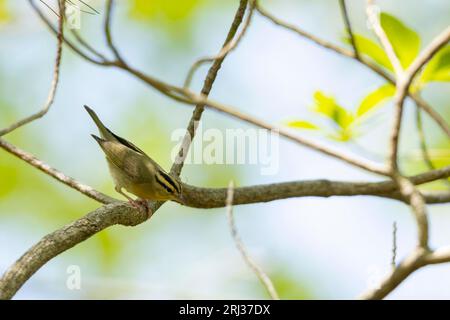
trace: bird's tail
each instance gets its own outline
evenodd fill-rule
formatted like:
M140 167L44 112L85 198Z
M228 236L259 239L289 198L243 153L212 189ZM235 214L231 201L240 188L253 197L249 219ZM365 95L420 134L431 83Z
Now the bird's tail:
M106 140L113 141L117 140L112 132L106 127L104 125L101 121L97 115L92 109L85 105L84 106L84 107L91 117L95 123L98 128L101 137Z

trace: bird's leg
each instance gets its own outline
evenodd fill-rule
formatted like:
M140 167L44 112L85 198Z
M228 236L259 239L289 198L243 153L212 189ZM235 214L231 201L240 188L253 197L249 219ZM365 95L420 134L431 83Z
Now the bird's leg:
M152 213L149 208L146 200L142 199L139 198L135 200L122 191L122 188L121 188L117 186L115 188L116 191L128 199L129 203L135 208L140 211L143 211L150 217Z

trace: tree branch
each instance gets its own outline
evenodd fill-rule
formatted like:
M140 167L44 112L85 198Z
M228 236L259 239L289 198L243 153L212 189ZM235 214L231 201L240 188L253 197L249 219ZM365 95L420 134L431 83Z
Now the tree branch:
M235 37L230 40L227 44L223 46L220 52L215 56L201 58L196 61L191 67L188 72L187 76L184 83L184 88L189 88L196 70L203 64L210 62L214 62L216 60L224 58L228 54L236 48L245 34L251 22L255 6L255 0L250 0L248 12L246 20L243 24L241 32Z
M379 8L374 4L374 0L367 0L367 5L366 10L368 19L383 48L391 63L394 69L397 78L400 78L403 74L404 71L400 61L395 52L394 48L390 42L388 37L381 25L379 17Z
M292 197L313 196L327 197L332 196L368 195L396 199L410 204L415 214L419 229L419 247L392 272L377 290L368 293L364 296L370 298L383 297L390 292L410 274L424 265L450 261L450 250L438 250L431 253L428 248L428 223L426 219L425 201L431 203L450 202L450 193L421 193L413 186L450 176L450 167L430 171L423 174L407 178L398 175L397 165L391 165L389 170L379 165L368 163L322 146L279 129L256 118L244 114L233 108L208 100L208 96L224 58L232 50L225 49L232 41L242 21L248 1L241 0L239 7L222 49L209 70L200 94L168 84L140 72L123 63L112 42L109 28L111 16L112 2L107 2L107 14L105 22L105 33L108 44L115 56L115 61L92 59L64 38L60 21L58 32L36 7L32 0L28 1L51 29L58 34L58 43L64 41L76 52L90 62L105 66L114 66L122 69L137 77L167 96L181 102L196 105L185 138L187 142L180 151L180 161L173 164L171 173L178 176L181 171L186 155L195 133L195 124L200 118L205 106L218 110L239 119L266 129L279 131L281 136L374 173L391 176L394 181L359 183L321 180L315 181L301 181L246 187L233 189L233 197L227 201L229 205L270 201ZM147 215L139 212L123 202L111 203L118 201L84 185L54 169L27 153L0 139L0 147L63 183L102 203L109 203L61 229L46 236L22 256L4 275L0 280L0 298L11 298L23 284L45 263L62 252L85 240L94 234L114 224L132 226L142 223L147 219ZM409 93L409 86L415 75L426 62L448 41L450 28L430 44L404 73L397 73L401 78L397 85L396 105L398 109L393 132L399 134L404 98L409 94L442 127L449 127L431 108L427 111L425 102ZM226 188L212 189L183 185L183 191L188 206L203 208L223 207L229 192ZM291 30L311 39L320 45L357 60L366 65L389 81L394 82L391 76L371 62L360 57L357 53L331 45L290 25ZM344 17L347 29L352 33L343 2ZM150 202L151 206L158 208L162 203ZM245 29L236 39L236 46ZM396 148L399 136L392 143ZM397 153L394 149L393 153L397 160Z
M350 43L353 49L353 55L355 59L359 60L360 55L359 54L354 37L348 13L346 6L345 0L339 0L340 7L342 16L344 20L345 28L346 26L346 31L349 37Z
M90 213L86 216L48 235L31 248L14 264L6 272L0 280L0 299L10 299L32 275L49 260L100 231L115 224L134 226L147 220L147 214L136 210L123 201L106 205ZM371 195L389 198L396 198L397 187L396 183L389 181L366 183L336 182L324 180L316 181L302 181L238 188L234 189L233 204L241 204L263 202L293 197L312 196L328 197L332 196ZM199 208L205 208L224 207L226 200L227 188L210 189L183 185L183 191L186 198L186 205ZM117 201L94 191L76 182L28 155L24 156L1 138L1 147L69 186L99 201ZM450 166L442 169L432 171L408 178L414 183L421 184L450 176ZM158 208L160 203L152 202L153 208ZM450 201L450 194L445 198L446 202ZM397 196L400 201L401 196Z
M110 28L112 16L113 6L114 8L114 0L107 0L106 3L106 12L104 24L104 32L107 42L107 44L110 49L113 53L116 60L124 65L125 63L122 57L117 48L114 44L113 42L111 33Z
M265 288L269 295L273 300L279 300L278 294L270 278L261 268L251 257L247 251L238 233L235 223L233 215L233 182L231 181L229 185L227 193L226 206L226 211L230 229L230 231L236 247L240 253L242 257L245 262L249 267L256 275L262 284Z
M101 203L106 204L119 201L98 191L87 185L83 184L72 178L67 176L60 171L51 167L31 154L24 151L16 147L0 137L0 148L2 148L6 151L24 161L48 175L68 186Z
M377 74L390 83L395 84L395 80L392 76L379 66L377 64L361 55L357 56L354 52L340 47L306 32L298 27L282 20L276 17L264 9L257 3L256 10L262 15L277 25L293 32L304 38L313 42L324 48L328 49L343 56L354 59ZM442 116L438 113L421 98L415 93L408 92L408 95L427 113L446 134L450 137L450 127Z

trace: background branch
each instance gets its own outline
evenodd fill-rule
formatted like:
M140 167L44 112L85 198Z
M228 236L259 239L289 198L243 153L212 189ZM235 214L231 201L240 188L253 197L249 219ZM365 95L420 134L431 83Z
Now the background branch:
M0 279L0 299L10 299L33 274L38 270L47 262L61 253L84 241L93 235L108 227L118 224L126 226L134 226L143 222L147 219L147 214L136 210L126 203L116 203L103 206L70 224L56 231L49 234L44 237L17 260L6 272Z

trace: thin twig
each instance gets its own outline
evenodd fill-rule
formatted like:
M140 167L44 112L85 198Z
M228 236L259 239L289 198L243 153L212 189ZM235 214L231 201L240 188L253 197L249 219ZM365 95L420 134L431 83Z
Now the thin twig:
M391 271L388 276L384 279L378 287L370 290L362 294L359 298L361 299L372 300L383 299L399 285L410 275L415 271L425 265L425 259L427 252L420 248L416 248L411 254L397 265L396 268L391 269Z
M198 99L197 95L189 95L193 100L212 109L225 113L232 117L270 131L301 145L308 147L314 150L342 161L370 172L382 175L388 175L389 171L384 166L370 161L366 159L362 159L353 155L334 150L332 148L324 146L314 141L304 138L292 133L288 130L279 127L266 122L253 116L241 112L233 107L224 105L214 101L203 98L196 100Z
M68 186L101 203L106 204L119 201L98 191L87 185L83 184L72 178L67 176L60 171L51 167L31 154L24 151L11 144L4 139L0 138L0 148L2 148L6 151L10 153L50 176Z
M424 199L422 195L410 180L401 176L397 174L393 176L394 181L398 184L400 193L405 197L409 203L414 214L417 225L418 233L418 246L428 251L429 226L426 209L426 204Z
M112 16L112 12L114 7L114 0L107 0L106 3L106 12L104 24L104 32L107 42L108 47L110 48L114 55L117 60L118 61L124 64L125 64L124 60L116 47L113 42L110 28Z
M395 220L393 223L392 242L392 254L391 265L394 270L396 266L397 247L397 224Z
M387 56L388 56L389 60L393 67L397 78L400 78L403 74L403 68L399 59L391 43L390 42L388 37L381 25L379 15L379 7L374 4L374 0L367 0L367 5L366 10L369 21L373 29L385 51Z
M224 46L223 46L218 54L214 56L200 58L195 62L193 64L189 70L186 78L184 84L184 88L189 88L195 73L201 65L209 62L213 62L216 60L221 59L235 49L238 45L245 34L251 22L255 6L256 0L249 0L249 7L247 17L243 24L241 31L237 36L233 38Z
M341 13L344 20L345 28L346 26L346 31L349 37L350 43L353 49L354 53L354 57L359 60L359 54L354 36L353 34L351 25L346 5L345 0L339 0L340 7L341 9Z
M424 130L423 126L422 111L419 107L416 107L416 126L418 134L421 152L423 161L429 170L433 170L436 169L436 168L431 159L428 149L428 147ZM440 180L448 186L450 186L450 181L447 179Z
M450 39L450 27L448 27L435 38L419 55L411 64L405 72L401 74L397 80L394 101L396 109L394 117L394 125L391 133L390 160L389 168L397 170L398 164L397 165L398 146L403 110L404 101L410 86L415 76L425 63L427 63L437 51L445 45Z
M196 108L192 117L180 150L178 160L172 173L175 173L182 168L184 159L186 157L188 148L194 135L195 128L195 124L199 119L205 106L207 106L257 126L270 130L279 130L280 135L298 143L361 168L377 174L386 175L388 171L384 167L374 164L366 163L366 161L331 150L307 139L296 136L286 131L266 123L258 119L244 114L232 108L211 100L207 99L207 95L209 80L204 83L204 87L200 95L194 93L184 88L180 88L168 84L147 75L127 65L110 62L104 63L108 65L113 65L127 71L156 89L162 93L178 101L189 104L196 104ZM207 79L211 79L211 77L220 67L223 58L215 61L207 75ZM351 57L354 52L350 52ZM230 38L224 45L230 41ZM180 99L180 95L184 97Z
M62 55L62 47L64 36L64 24L65 0L59 0L59 12L57 40L57 44L56 57L54 65L53 78L51 84L50 90L48 94L47 99L42 109L38 112L24 118L14 123L8 127L4 129L0 130L0 137L13 131L18 128L42 117L48 112L54 101L59 81L60 67Z
M11 299L15 294L31 276L35 273L46 263L63 252L86 240L101 231L109 227L114 225L135 226L146 221L147 215L141 210L137 210L127 203L120 202L103 206L89 213L83 217L45 236L38 242L23 254L14 264L7 269L0 279L0 300L5 299Z
M72 28L70 30L74 37L80 44L82 46L92 54L102 61L107 61L107 58L101 53L92 46L80 35L76 29Z
M191 144L194 138L196 131L196 125L201 118L208 97L218 73L227 54L222 57L215 60L209 69L203 84L200 96L193 93L185 89L183 91L187 97L193 100L196 105L190 120L177 157L170 170L171 174L178 176L181 172ZM232 23L222 47L225 47L235 36L239 27L242 22L248 2L247 0L240 0L240 2ZM193 99L193 97L202 98L200 99Z
M232 181L230 181L228 188L226 203L226 211L230 229L232 237L236 246L245 262L253 272L254 272L273 300L279 300L278 294L270 278L262 269L251 257L247 251L238 233L234 219L233 214L233 194L234 186Z

